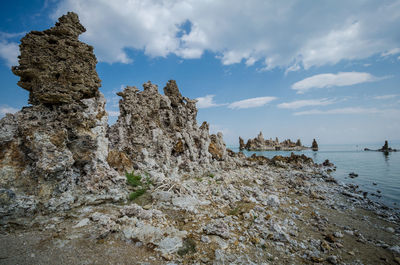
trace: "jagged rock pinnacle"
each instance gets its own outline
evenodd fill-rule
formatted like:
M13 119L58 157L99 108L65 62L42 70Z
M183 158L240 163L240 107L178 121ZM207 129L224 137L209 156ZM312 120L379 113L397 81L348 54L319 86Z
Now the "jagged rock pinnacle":
M29 33L21 39L20 49L19 66L14 66L12 70L14 74L21 77L18 85L30 92L29 99L29 103L36 105L41 103L46 104L56 104L69 103L83 99L97 96L100 80L95 69L97 61L93 53L93 47L79 41L78 37L81 33L85 32L85 28L80 24L77 14L68 11L68 14L61 17L54 27L44 31L33 31Z

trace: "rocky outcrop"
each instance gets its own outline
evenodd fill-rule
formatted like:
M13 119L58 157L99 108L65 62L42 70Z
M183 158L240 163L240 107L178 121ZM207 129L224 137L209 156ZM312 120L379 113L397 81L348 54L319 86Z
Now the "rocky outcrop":
M125 171L135 168L168 172L175 168L189 172L201 167L205 168L216 162L228 159L226 148L221 133L209 136L209 125L205 122L198 128L196 118L197 112L196 101L182 96L174 80L170 80L164 88L164 95L160 94L157 86L149 82L143 85L143 91L131 86L126 87L124 91L117 94L122 97L120 101L120 115L116 123L109 130L111 154L125 157L131 162L119 165L113 164L114 169Z
M43 31L32 31L21 39L19 66L13 67L12 71L20 78L19 85L29 91L29 102L33 106L26 107L13 115L8 114L0 122L0 179L2 199L0 215L8 215L20 210L22 215L41 210L53 210L68 209L73 204L83 200L85 196L80 197L78 191L96 193L107 193L115 173L107 164L108 144L106 133L108 116L104 108L106 100L99 91L100 81L95 69L97 61L93 53L93 47L79 41L77 36L85 31L76 14L69 13L60 18L53 28Z
M387 153L391 152L395 152L399 151L396 149L392 149L394 148L389 147L388 142L386 139L384 144L380 149L376 150L372 150L368 148L364 148L364 151L375 151Z
M239 150L241 150L245 149L246 145L245 146L244 141L239 135Z
M302 146L300 139L298 139L296 143L293 142L289 139L279 142L278 137L274 140L271 139L267 140L264 139L262 132L261 131L257 137L253 139L249 139L245 145L243 140L240 136L239 139L239 149L241 150L245 149L251 151L274 151L278 150L287 151L297 151L302 150L309 149L308 147Z
M319 148L316 140L314 138L312 144L311 149L314 151L318 151L318 147Z

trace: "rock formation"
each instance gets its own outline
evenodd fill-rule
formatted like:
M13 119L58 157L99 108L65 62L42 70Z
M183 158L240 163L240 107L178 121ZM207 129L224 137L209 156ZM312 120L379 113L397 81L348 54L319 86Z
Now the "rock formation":
M246 145L245 146L244 141L239 135L239 150L241 150L245 149Z
M388 142L386 139L384 144L380 149L376 150L372 150L368 148L364 148L364 151L375 151L387 153L391 152L395 152L399 151L396 149L392 149L394 148L389 147Z
M318 145L315 139L314 138L312 144L311 149L314 151L318 151Z
M53 28L43 31L32 31L21 39L19 65L11 69L20 78L19 85L29 91L29 102L33 106L25 107L14 115L8 114L0 122L0 177L2 202L1 215L6 215L19 210L24 214L31 213L41 209L54 210L69 208L73 203L79 203L80 199L77 189L87 192L102 192L107 193L113 173L106 162L108 142L106 132L108 116L104 108L105 99L99 91L100 81L95 69L97 61L93 53L93 47L79 41L77 36L86 30L79 22L78 16L72 12L60 18Z
M120 101L120 115L117 121L109 130L110 148L108 159L111 166L120 171L126 171L135 168L168 172L175 168L189 172L199 167L208 167L213 163L227 159L227 152L221 134L209 136L209 125L205 122L198 128L196 120L197 110L195 105L196 101L182 96L174 80L170 80L164 88L164 95L160 94L157 86L148 82L143 85L143 91L131 86L126 87L124 91L117 94L122 97Z
M243 140L240 136L239 139L239 149L241 150L245 149L251 151L274 151L278 150L289 151L295 151L308 149L308 147L302 146L300 139L298 139L296 143L293 142L289 139L279 142L278 137L274 140L271 139L267 140L264 139L262 132L261 131L257 137L253 139L249 139L245 145Z

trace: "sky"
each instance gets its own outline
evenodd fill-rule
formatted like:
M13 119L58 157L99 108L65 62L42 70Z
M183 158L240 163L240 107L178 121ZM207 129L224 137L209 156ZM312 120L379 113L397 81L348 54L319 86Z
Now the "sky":
M97 70L102 82L101 92L106 96L110 124L115 122L119 114L117 93L127 85L141 87L147 81L157 84L161 93L168 80L175 79L183 96L198 99L197 105L199 109L197 120L199 125L204 121L209 122L212 134L221 131L228 146L238 145L238 137L253 138L262 130L264 138L301 139L303 144L310 145L314 137L321 144L356 144L400 140L400 0L339 0L335 1L289 0L284 1L250 0L112 0L1 1L0 16L0 117L17 111L27 104L28 92L17 86L18 78L11 73L10 66L18 65L19 41L30 30L44 30L53 26L59 16L69 11L75 11L87 30L79 39L93 46L98 61Z

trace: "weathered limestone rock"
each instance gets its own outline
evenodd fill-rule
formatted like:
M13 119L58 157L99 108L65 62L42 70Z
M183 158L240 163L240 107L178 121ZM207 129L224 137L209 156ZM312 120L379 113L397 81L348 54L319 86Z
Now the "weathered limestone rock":
M227 154L226 146L223 140L223 136L221 132L220 132L216 134L218 135L213 134L210 136L211 140L208 150L211 154L213 158L218 160L220 161L225 159Z
M18 205L14 203L24 196L31 204L38 205L43 209L49 210L68 209L73 204L83 199L76 190L95 192L107 192L111 178L116 173L107 165L108 143L106 136L108 116L104 109L105 99L99 91L100 81L95 69L97 62L92 47L79 41L77 36L85 31L76 14L69 13L60 18L55 27L44 31L32 31L22 38L20 48L21 54L18 66L12 68L13 72L21 78L18 84L30 92L29 101L32 105L12 115L8 115L0 121L0 185L7 194L15 194L0 211L4 215L11 215L25 205Z
M243 140L240 136L239 139L239 145L240 150L247 149L245 150L256 151L273 151L277 150L292 151L296 151L308 149L308 147L302 146L300 139L298 139L296 143L293 142L289 139L285 140L280 143L277 137L275 140L270 139L265 141L264 137L261 131L257 137L253 139L249 139L245 145Z
M212 136L209 135L209 125L205 122L198 128L196 120L197 111L195 101L181 95L175 81L170 80L164 89L164 95L159 94L157 86L148 82L143 85L143 91L131 86L126 87L124 91L117 94L122 97L120 101L120 115L117 122L109 130L110 145L111 149L124 155L139 168L148 170L153 169L166 172L175 167L185 171L191 171L200 167L206 167L217 161L225 160L227 156L226 148L220 133ZM130 170L125 166L112 164L114 168L121 171Z
M79 21L78 16L74 13L69 13L59 18L59 22L53 28L43 31L32 31L21 39L19 66L15 66L11 69L16 75L21 77L18 85L30 92L29 99L29 103L36 105L40 103L47 104L73 103L81 99L98 97L100 82L95 69L97 61L93 52L93 47L79 41L77 36L86 31Z
M314 151L318 151L318 145L315 139L314 138L312 144L311 149Z
M239 150L241 150L245 149L245 146L244 141L239 135Z

